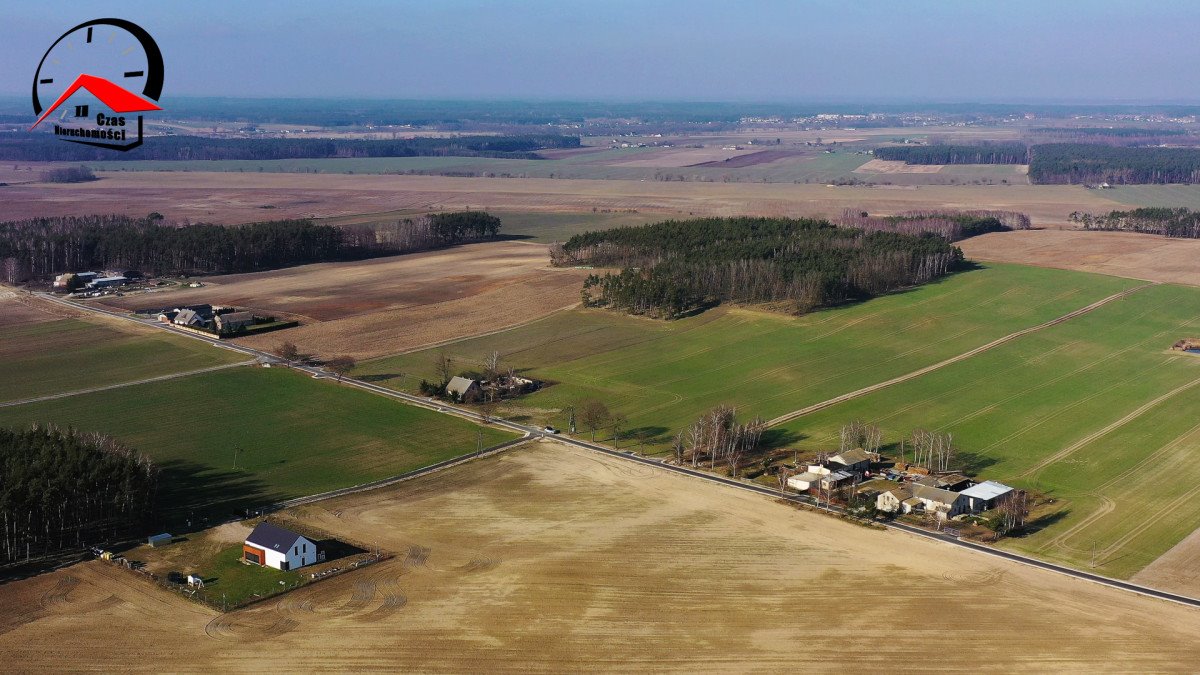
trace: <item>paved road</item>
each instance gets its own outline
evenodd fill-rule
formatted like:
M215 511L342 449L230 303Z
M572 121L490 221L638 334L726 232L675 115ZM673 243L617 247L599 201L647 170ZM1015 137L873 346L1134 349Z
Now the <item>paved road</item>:
M254 364L258 360L249 360L240 362L215 366L188 371L102 386L11 401L0 402L0 407L5 407L21 405L104 391L137 385L167 380Z
M997 548L968 542L946 534L933 532L897 522L881 522L888 528L1014 562L1127 591L1195 607L1200 607L1200 599L1150 588L1005 551ZM564 436L553 436L560 442L614 457L791 502L805 504L838 514L844 512L838 507L818 506L806 495L782 494L778 490L750 482L728 478L597 444ZM126 314L75 303L44 295L46 299L78 309L82 309L158 327L169 332L205 341L275 363L280 360L267 353L193 333L174 330L153 320L142 320ZM341 383L407 402L415 405L478 422L483 420L478 413L452 405L399 392L359 380L343 379ZM490 423L522 434L522 438L514 440L512 444L549 435L542 429L493 417ZM411 477L407 475L381 480L379 485L368 484L300 499L311 501L374 488ZM1054 320L1049 324L1060 323L1144 287L1144 285L1110 297ZM418 475L500 449L496 447L457 458L413 472ZM297 369L319 378L334 378L320 368L297 365ZM1024 330L1021 334L1044 328L1044 324Z
M775 426L805 415L884 388L907 381L972 357L1021 337L1062 323L1094 310L1104 305L1158 283L1154 282L1128 289L1046 322L1011 333L986 344L942 361L880 383L872 385L790 412L768 421L768 426Z

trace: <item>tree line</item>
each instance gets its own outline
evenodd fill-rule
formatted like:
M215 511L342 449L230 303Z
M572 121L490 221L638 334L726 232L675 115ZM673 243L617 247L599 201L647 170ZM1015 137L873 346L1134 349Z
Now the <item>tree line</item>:
M1113 211L1103 215L1095 215L1084 212L1072 212L1069 217L1069 221L1083 225L1083 229L1124 231L1154 234L1177 238L1200 238L1200 212L1194 212L1186 208L1145 207L1126 211Z
M58 429L51 426L34 426L27 429L0 428L0 518L3 535L0 539L0 556L7 563L49 555L95 543L115 540L143 534L156 520L159 470L148 458L105 435Z
M1132 147L1099 143L1042 143L1027 147L1021 144L1008 144L965 146L956 145L894 146L876 148L876 158L901 161L911 164L1029 164L1029 178L1035 184L1126 184L1193 183L1200 182L1200 148Z
M11 134L0 140L0 160L43 161L196 160L276 160L283 159L454 156L538 159L537 150L552 148L572 148L581 145L578 137L553 134L489 135L383 140L306 138L218 138L195 136L159 136L130 152L118 153L80 144L64 143L46 133Z
M931 234L918 235L840 227L822 220L742 217L668 221L640 227L626 227L582 234L550 249L554 265L585 265L622 268L618 273L592 274L585 280L582 298L586 306L611 308L642 315L671 319L726 301L752 303L783 303L796 313L855 299L861 299L929 281L955 270L963 261L962 252L942 237Z
M1043 184L1090 184L1107 182L1113 184L1188 183L1200 182L1200 149L1149 147L1118 147L1095 144L1062 143L1037 145L1031 149L1029 176L1033 182Z
M60 272L94 269L134 269L153 274L186 273L234 273L259 271L305 264L410 252L496 236L501 226L500 219L485 212L472 211L407 218L375 228L361 227L338 228L305 220L278 220L231 226L208 224L167 224L158 213L141 218L119 215L41 218L0 224L0 268L9 276L43 278ZM25 280L11 277L10 282Z
M902 161L909 164L930 165L965 164L1028 164L1028 148L1022 143L982 143L980 144L944 144L887 146L876 148L873 155L879 160Z
M882 216L871 216L867 212L856 209L846 209L837 224L867 231L883 231L914 235L929 233L938 235L952 242L987 233L1030 228L1031 222L1028 216L1017 212L980 210L966 211L910 211L894 215Z
M98 179L90 169L84 166L71 167L52 169L41 172L40 179L42 182L53 183L77 183L94 181Z

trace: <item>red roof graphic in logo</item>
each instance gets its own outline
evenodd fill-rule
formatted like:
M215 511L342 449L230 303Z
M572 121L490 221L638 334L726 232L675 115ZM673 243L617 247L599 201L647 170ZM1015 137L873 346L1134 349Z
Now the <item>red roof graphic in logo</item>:
M86 89L115 113L125 113L161 110L159 106L103 78L81 73L76 79L51 106L46 109L30 129L31 130L37 126L80 88Z

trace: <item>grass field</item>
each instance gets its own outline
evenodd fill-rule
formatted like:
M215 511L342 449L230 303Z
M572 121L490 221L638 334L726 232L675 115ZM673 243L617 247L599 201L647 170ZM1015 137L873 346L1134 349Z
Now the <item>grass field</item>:
M125 382L246 360L245 356L193 340L140 329L135 332L129 332L77 319L59 319L50 321L5 327L0 334L0 402L10 401Z
M629 427L658 443L707 408L720 403L736 404L742 417L758 415L768 418L894 377L977 347L1010 332L1055 318L1138 283L1123 279L1028 267L998 265L965 272L933 284L855 305L796 318L764 311L719 308L681 321L662 322L594 310L563 312L510 331L455 343L445 348L459 369L478 369L485 355L497 349L506 364L554 384L520 402L511 412L560 426L564 421L560 410L585 396L595 396L629 417ZM434 349L361 363L355 375L413 390L422 378L434 379ZM786 437L775 437L776 444L791 441Z
M1134 207L1168 207L1172 208L1185 207L1194 210L1200 210L1200 185L1173 185L1136 185L1118 186L1102 191L1106 197Z
M284 369L239 368L58 400L0 409L0 426L47 422L110 434L152 457L164 471L159 499L177 520L193 510L222 517L239 507L256 506L396 475L476 449L476 425L329 382L315 382L306 376ZM482 428L484 445L497 444L514 436L491 428Z
M1167 350L1176 339L1200 333L1200 289L1163 285L1148 288L1082 316L911 381L800 418L786 425L804 447L828 447L841 424L853 419L871 420L884 428L886 441L894 443L915 427L952 432L965 465L1001 481L1047 494L1057 501L1041 511L1040 531L1008 542L1010 547L1083 568L1090 568L1095 545L1097 572L1127 578L1200 526L1200 373L1200 357Z
M1022 672L1191 672L1200 658L1200 614L1195 609L1108 588L892 531L877 531L786 506L764 497L547 442L504 453L388 488L287 510L279 516L348 538L376 543L397 557L223 615L151 585L137 575L94 561L0 586L0 650L19 672L51 669L76 672L119 663L122 672L237 671L253 660L287 672L651 672L776 671L789 669L802 649L800 670L823 669L845 672L973 671ZM901 635L869 644L864 637L901 624ZM951 647L930 655L932 643Z

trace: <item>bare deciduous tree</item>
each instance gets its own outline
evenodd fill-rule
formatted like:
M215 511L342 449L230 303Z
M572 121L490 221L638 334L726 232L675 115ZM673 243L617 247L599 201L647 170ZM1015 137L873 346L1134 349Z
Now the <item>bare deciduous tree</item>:
M341 381L346 374L355 368L357 362L352 357L343 355L331 358L326 364L326 367L336 375L337 381Z
M1001 500L997 507L1001 520L1001 534L1006 533L1023 527L1027 521L1030 511L1027 492L1020 490L1013 490Z
M453 376L453 359L442 350L435 355L434 364L435 371L441 379L441 386L444 387L450 380Z
M297 346L293 342L285 341L275 346L270 352L279 358L291 369L293 362L297 359L299 354Z
M595 441L595 435L597 430L606 426L611 418L611 414L607 407L601 402L595 399L587 399L578 404L578 414L579 420L591 433L591 440Z

